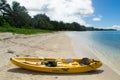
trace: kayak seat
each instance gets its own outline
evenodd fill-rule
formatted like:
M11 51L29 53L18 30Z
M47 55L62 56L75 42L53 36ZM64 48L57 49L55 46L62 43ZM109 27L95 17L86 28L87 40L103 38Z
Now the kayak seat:
M88 58L81 58L83 59L79 62L80 64L81 65L89 65L90 63L90 59Z
M54 60L48 60L47 63L44 64L48 67L56 67L57 66L57 62Z

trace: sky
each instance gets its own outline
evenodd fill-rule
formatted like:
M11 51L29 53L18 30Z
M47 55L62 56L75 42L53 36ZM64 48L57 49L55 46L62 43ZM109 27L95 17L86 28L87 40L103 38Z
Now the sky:
M82 25L99 28L108 28L119 29L120 31L120 0L7 0L11 5L12 1L16 1L20 3L21 5L26 7L29 13L32 17L37 14L45 14L50 17L51 20L55 20L60 21L71 23L73 22L77 22Z

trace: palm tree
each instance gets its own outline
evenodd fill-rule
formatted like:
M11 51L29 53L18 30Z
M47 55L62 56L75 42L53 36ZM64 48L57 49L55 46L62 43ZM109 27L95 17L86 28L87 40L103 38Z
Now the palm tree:
M5 19L10 25L18 27L24 26L28 26L29 22L30 24L31 18L28 13L26 8L24 6L20 6L20 3L19 3L15 1L14 2L13 0L12 5L11 7L9 4L5 4L7 5L3 8L2 7L3 11L3 15Z
M0 10L4 8L6 5L6 0L0 0Z

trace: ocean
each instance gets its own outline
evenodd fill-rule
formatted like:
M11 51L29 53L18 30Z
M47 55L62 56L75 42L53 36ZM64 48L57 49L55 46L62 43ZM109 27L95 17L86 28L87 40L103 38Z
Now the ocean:
M81 46L84 47L86 44L87 48L88 46L89 48L90 49L86 48L86 51L87 49L90 50L90 51L86 52L87 54L91 55L93 54L89 53L92 50L94 52L91 52L105 64L107 65L116 72L120 75L120 31L82 31L80 32L69 32L65 33L72 39L73 46L75 49L77 54L79 54L81 47ZM81 48L83 49L85 48ZM83 54L85 54L84 52Z

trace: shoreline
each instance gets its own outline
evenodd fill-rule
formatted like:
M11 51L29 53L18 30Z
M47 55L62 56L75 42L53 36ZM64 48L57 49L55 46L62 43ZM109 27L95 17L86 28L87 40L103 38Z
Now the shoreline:
M78 45L77 41L78 42L75 38L76 37L71 37L74 36L70 34L70 36L68 32L68 34L65 34L70 37L72 41L72 45L74 49L76 55L79 55L76 57L86 57L96 59L102 61L103 65L103 66L99 69L104 71L103 72L99 77L104 77L104 78L102 78L100 79L104 80L104 79L105 78L108 80L115 80L120 79L120 75L119 72L117 72L114 68L114 67L109 66L106 64L107 60L105 62L105 59L101 58L104 56L102 54L93 47L86 43L86 41L89 41L83 38L85 36L81 36L81 38L79 40L80 43ZM111 77L108 76L112 75L111 76ZM89 43L91 43L90 41ZM107 76L105 77L103 76Z
M95 71L91 72L74 74L57 74L45 73L30 71L19 68L15 66L11 63L10 64L9 58L15 56L24 56L41 57L53 57L62 58L60 57L67 58L73 58L78 57L73 47L74 47L72 44L72 39L63 32L56 32L54 33L37 34L33 35L23 35L17 34L13 35L12 33L0 33L0 50L1 48L0 55L0 60L3 61L5 61L0 64L0 78L3 80L10 80L8 79L15 80L49 80L47 79L54 80L69 80L67 79L74 80L94 80L92 79L99 80L118 80L120 79L119 75L118 75L112 70L108 67L109 66L104 65L99 69ZM83 55L82 53L81 55Z
M115 68L117 67L113 65L112 62L111 63L108 59L110 58L103 57L106 55L102 54L102 53L99 49L95 47L96 45L96 43L92 40L91 39L90 35L91 36L90 34L85 35L87 34L84 35L83 32L81 36L76 35L78 34L73 32L71 35L71 32L69 32L65 34L68 35L72 40L72 45L74 46L74 50L76 54L77 55L81 57L87 57L99 60L103 62L103 63L109 67L119 75L120 75L120 72L116 70L118 69L119 71L119 68ZM84 54L79 54L79 53L83 53ZM79 37L81 38L76 38ZM78 43L79 42L81 43Z

